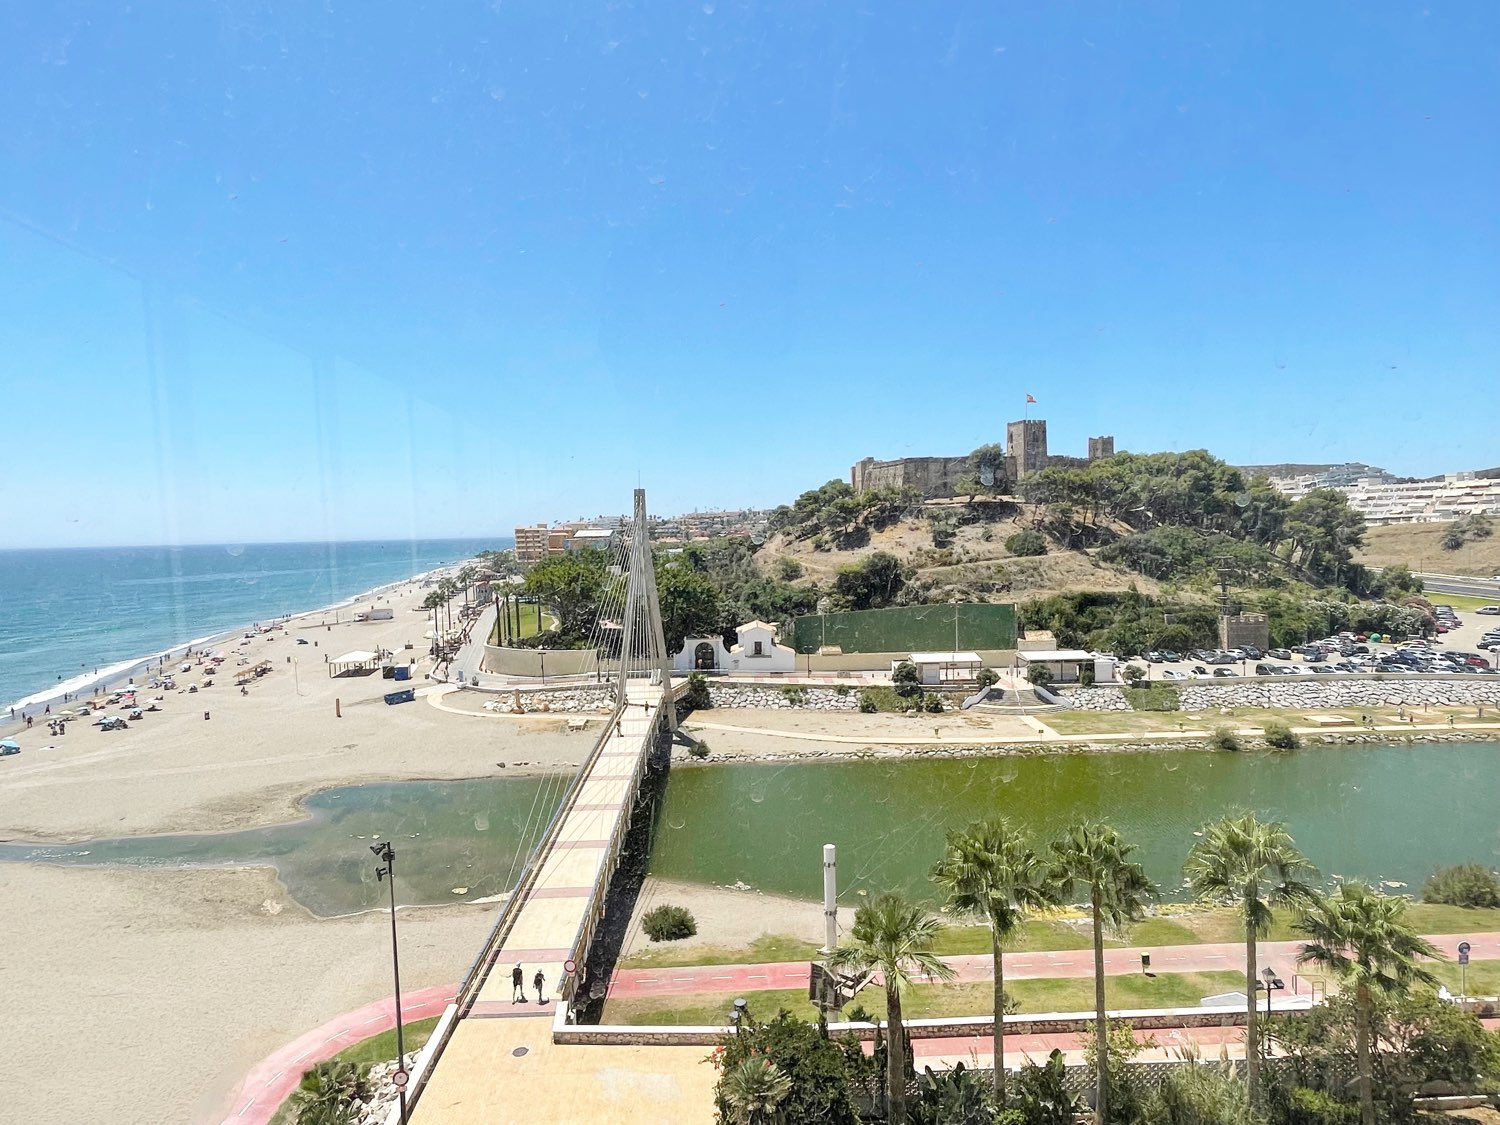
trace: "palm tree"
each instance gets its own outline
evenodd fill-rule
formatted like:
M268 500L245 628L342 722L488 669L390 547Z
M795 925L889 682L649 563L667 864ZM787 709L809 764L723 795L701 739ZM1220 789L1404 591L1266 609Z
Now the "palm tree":
M779 1107L791 1091L791 1080L773 1061L764 1057L751 1057L742 1060L725 1074L721 1091L733 1125L779 1125L783 1118Z
M997 1104L1004 1105L1004 1004L1003 941L1015 932L1028 912L1058 903L1058 897L1047 870L1026 839L1003 818L976 822L963 832L949 831L944 855L934 868L931 876L949 891L948 907L955 912L983 919L991 929L993 966L994 1084Z
M1247 1042L1247 1082L1251 1106L1259 1105L1259 1047L1256 994L1257 984L1257 941L1265 937L1273 921L1273 908L1300 905L1311 901L1315 893L1305 880L1315 871L1296 847L1291 836L1281 822L1262 823L1249 813L1238 817L1226 817L1204 827L1202 838L1193 845L1184 868L1188 886L1201 900L1235 904L1241 910L1246 942Z
M1108 1097L1108 1038L1103 965L1103 928L1106 923L1115 931L1142 917L1146 904L1157 897L1157 888L1146 875L1141 865L1128 859L1136 846L1126 843L1112 826L1088 822L1070 828L1064 838L1052 843L1053 861L1052 876L1061 896L1071 894L1076 886L1087 887L1091 908L1095 970L1096 1047L1096 1082L1094 1115L1095 1125L1105 1125Z
M1356 1035L1362 1125L1375 1125L1371 1039L1373 1020L1373 992L1377 990L1388 993L1403 992L1415 982L1436 983L1436 978L1418 964L1417 957L1440 958L1438 950L1418 934L1405 919L1406 900L1377 893L1358 881L1343 884L1335 895L1316 898L1296 922L1296 928L1310 936L1298 955L1299 964L1313 963L1338 975L1355 987Z
M931 948L942 925L921 908L895 893L886 893L857 909L848 942L831 952L827 962L831 968L853 972L879 971L884 985L888 1020L886 1085L890 1125L906 1125L906 1050L900 998L910 987L916 974L951 981L955 972L938 958Z

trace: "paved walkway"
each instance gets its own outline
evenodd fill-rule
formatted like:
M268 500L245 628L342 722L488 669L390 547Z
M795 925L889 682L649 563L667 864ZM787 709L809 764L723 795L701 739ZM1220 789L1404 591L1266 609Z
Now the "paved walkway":
M230 1111L224 1119L224 1125L265 1125L295 1088L306 1070L363 1040L395 1027L394 999L386 998L342 1015L306 1033L256 1064L235 1088L229 1099ZM407 1023L440 1015L456 994L457 985L447 985L402 994L403 1018Z
M613 999L708 992L743 992L807 987L809 962L798 962L618 970L611 979L608 996ZM1224 943L1155 947L1109 948L1103 953L1106 976L1139 973L1141 952L1150 952L1152 972L1186 973L1243 969L1244 943ZM1006 953L1004 969L1007 980L1090 977L1093 973L1092 951L1086 948L1060 951ZM1467 935L1436 935L1427 939L1452 958L1458 940L1469 940L1473 960L1500 959L1500 931ZM1288 980L1297 969L1296 958L1301 942L1259 942L1259 965L1272 965ZM959 982L991 980L990 954L949 956L942 959L957 971Z

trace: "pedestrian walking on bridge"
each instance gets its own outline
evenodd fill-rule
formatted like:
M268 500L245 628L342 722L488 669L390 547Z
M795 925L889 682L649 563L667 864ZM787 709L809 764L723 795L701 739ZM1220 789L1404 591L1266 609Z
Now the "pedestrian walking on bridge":
M512 971L513 1003L526 1002L524 987L524 976L521 963L517 963Z

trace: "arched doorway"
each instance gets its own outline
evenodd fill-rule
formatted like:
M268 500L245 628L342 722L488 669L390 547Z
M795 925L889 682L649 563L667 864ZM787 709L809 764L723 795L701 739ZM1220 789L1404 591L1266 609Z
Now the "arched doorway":
M694 670L715 670L716 662L714 646L708 642L701 642L694 648Z

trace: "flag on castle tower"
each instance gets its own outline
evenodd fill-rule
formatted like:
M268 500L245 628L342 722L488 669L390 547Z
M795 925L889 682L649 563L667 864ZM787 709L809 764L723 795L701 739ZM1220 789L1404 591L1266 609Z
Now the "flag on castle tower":
M1036 404L1037 401L1034 396L1028 393L1026 396L1026 404Z

